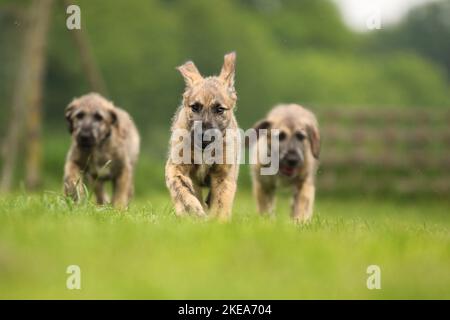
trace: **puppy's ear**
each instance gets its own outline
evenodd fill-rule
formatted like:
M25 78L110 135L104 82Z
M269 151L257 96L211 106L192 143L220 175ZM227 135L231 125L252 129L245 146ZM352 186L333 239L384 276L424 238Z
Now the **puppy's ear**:
M234 88L235 69L236 57L236 53L232 52L227 54L224 57L224 63L222 67L221 72L219 76L230 88Z
M183 76L187 86L191 86L196 82L203 79L202 75L200 73L195 65L192 61L189 61L184 64L178 67L177 68Z
M320 140L320 134L317 125L309 125L305 128L307 129L308 139L310 143L312 153L314 157L314 158L319 159L321 141Z
M118 125L118 118L117 114L114 110L110 110L109 112L111 117L111 124L118 127L119 123Z
M256 131L256 138L259 139L260 135L260 130L267 129L265 130L270 130L272 123L269 121L265 119L262 119L254 124L252 127L252 129ZM247 148L251 146L255 141L249 141L249 137L247 136L246 135L245 144Z
M72 133L73 131L73 121L72 116L74 109L75 111L76 105L76 104L72 102L66 107L65 112L65 116L66 120L68 123L69 132Z
M269 121L265 119L262 119L254 124L252 128L257 131L258 134L259 130L266 129L270 129L270 128L272 125L273 124Z

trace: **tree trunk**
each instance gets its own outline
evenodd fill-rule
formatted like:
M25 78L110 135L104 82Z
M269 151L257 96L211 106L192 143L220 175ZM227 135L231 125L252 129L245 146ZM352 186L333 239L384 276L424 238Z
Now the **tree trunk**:
M29 16L19 71L13 97L11 119L4 146L3 162L3 166L0 184L0 192L6 192L10 190L19 148L21 133L26 118L28 134L27 139L26 180L28 185L35 186L39 181L39 174L41 159L41 143L40 139L41 131L41 102L43 83L43 79L48 28L49 24L51 8L53 0L34 0L29 9Z
M30 189L34 189L40 184L41 176L40 177L42 162L42 100L44 80L45 73L46 51L48 39L48 30L50 22L50 17L53 0L36 0L36 15L35 17L36 21L34 31L33 60L30 66L33 69L32 74L32 81L29 94L29 104L27 116L27 147L26 170L26 186Z

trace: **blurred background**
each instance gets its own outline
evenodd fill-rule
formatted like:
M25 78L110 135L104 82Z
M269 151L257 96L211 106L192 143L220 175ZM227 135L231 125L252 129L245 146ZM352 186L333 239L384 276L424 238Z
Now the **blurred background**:
M60 191L65 156L70 140L64 117L64 109L72 98L94 90L100 91L133 116L142 134L142 155L136 177L136 194L143 196L151 192L165 192L163 165L166 157L171 118L181 100L184 83L175 68L187 60L193 60L204 75L219 73L224 53L235 50L238 56L236 86L238 94L237 118L241 127L247 129L278 102L294 102L308 107L318 115L322 133L322 162L318 177L318 191L320 195L379 196L448 198L450 187L450 1L256 0L178 0L80 1L44 0L16 1L0 0L0 142L2 146L0 189L5 192L23 189ZM81 30L68 30L66 26L66 6L73 3L81 8ZM248 167L243 165L239 184L244 189L250 187Z

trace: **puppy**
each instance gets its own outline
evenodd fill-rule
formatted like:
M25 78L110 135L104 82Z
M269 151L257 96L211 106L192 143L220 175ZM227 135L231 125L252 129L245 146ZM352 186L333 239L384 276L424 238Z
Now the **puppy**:
M165 172L166 184L169 190L177 215L182 215L189 213L204 217L208 208L211 214L222 220L230 219L238 174L237 147L235 138L229 139L238 127L234 114L237 97L234 86L235 66L236 56L234 52L224 56L224 63L219 76L203 77L199 72L193 62L189 61L178 68L186 83L186 87L183 96L182 103L174 117L171 129L172 133L169 156L166 165ZM194 157L195 150L207 151L210 146L215 144L221 146L231 155L232 161L218 161L207 163L201 161L196 163ZM194 141L187 139L180 140L173 137L179 132L187 132ZM175 159L180 146L184 148L182 154L187 161L181 162ZM207 139L205 135L209 131L215 131L217 140ZM202 187L209 187L209 192L205 202L203 198Z
M257 149L270 150L271 146L271 129L277 129L279 145L279 169L276 175L261 175L260 170L263 165L259 160L251 168L253 188L253 192L256 199L259 212L272 214L274 210L275 194L278 185L284 185L293 187L293 196L291 216L297 222L306 222L312 218L315 193L315 178L318 166L320 147L320 138L317 120L312 112L296 104L278 105L269 112L266 118L253 125L255 130L266 129L268 133L265 137L259 134L256 146L252 151L257 153Z
M113 193L112 202L115 207L126 208L133 194L133 178L134 170L138 157L140 145L140 138L137 130L129 114L112 103L97 93L90 93L74 100L67 106L65 113L72 139L72 143L68 152L64 169L64 194L78 201L84 192L83 178L87 178L87 183L92 184L98 205L108 201L104 189L104 182L111 181L113 185Z

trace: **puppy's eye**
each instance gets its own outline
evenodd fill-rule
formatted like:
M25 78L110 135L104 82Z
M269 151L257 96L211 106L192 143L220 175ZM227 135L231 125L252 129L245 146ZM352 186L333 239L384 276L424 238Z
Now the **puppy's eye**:
M85 113L84 112L80 112L76 114L76 118L79 119L83 119L85 115Z
M214 113L218 114L220 115L224 113L226 109L219 104L217 104L213 106L213 109Z
M299 139L297 140L301 141L305 139L305 135L301 132L296 132L295 137L296 135L296 139Z
M201 111L203 107L200 103L195 103L191 105L190 106L191 110L196 113L197 113Z
M286 139L287 135L284 131L281 131L278 136L280 142L281 141L282 141Z
M99 122L103 120L103 116L100 114L99 113L95 113L94 116L94 120Z

